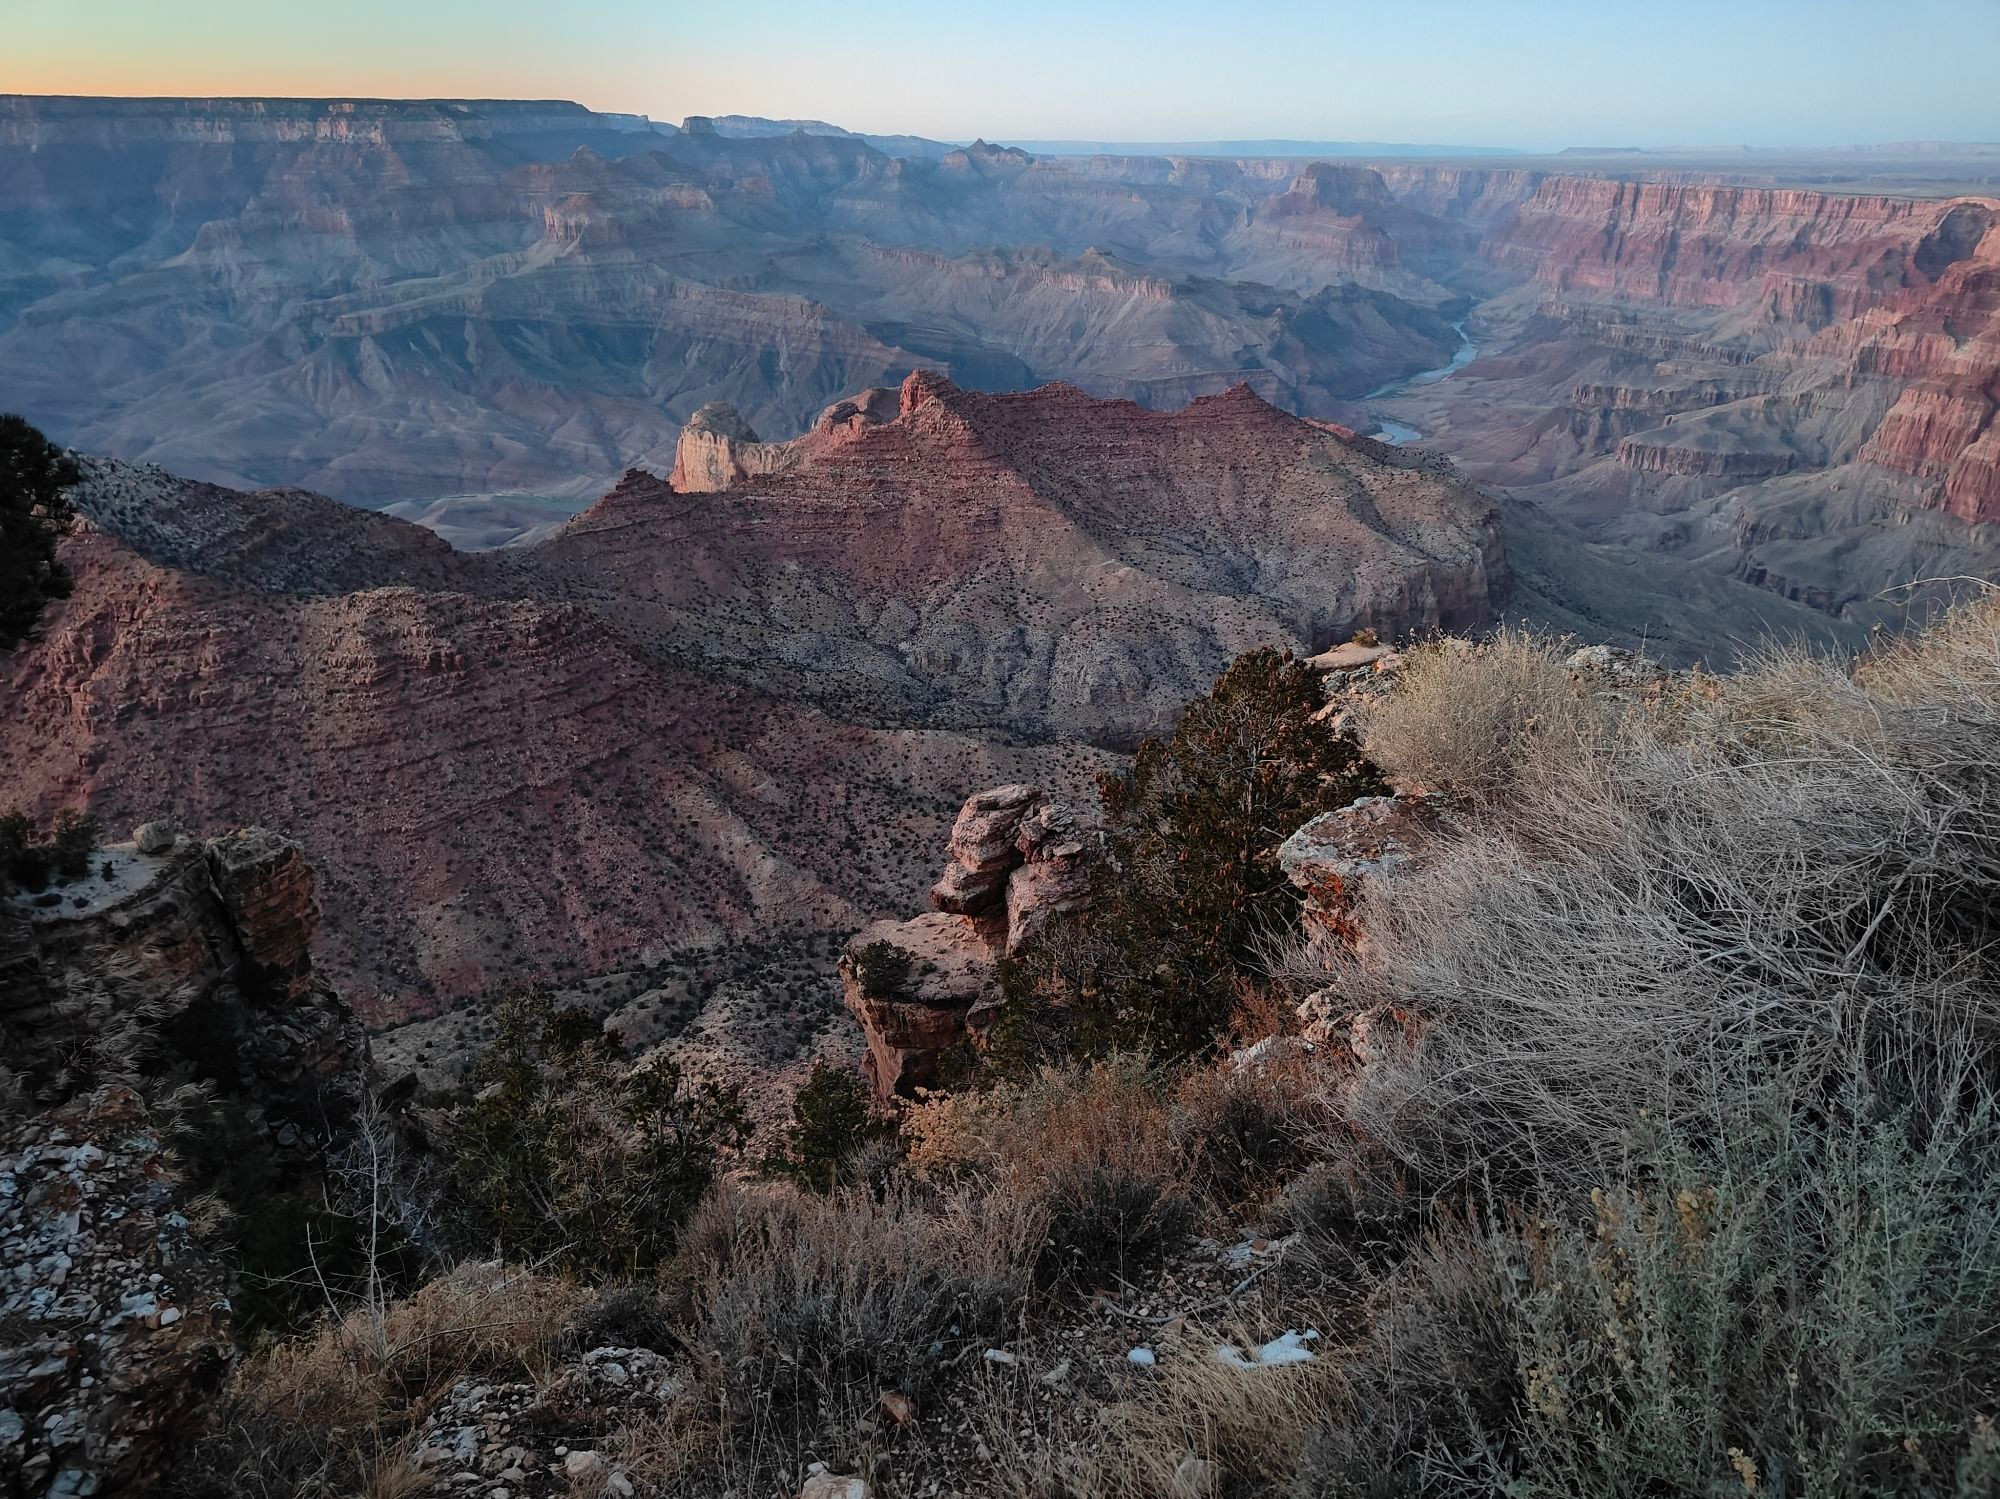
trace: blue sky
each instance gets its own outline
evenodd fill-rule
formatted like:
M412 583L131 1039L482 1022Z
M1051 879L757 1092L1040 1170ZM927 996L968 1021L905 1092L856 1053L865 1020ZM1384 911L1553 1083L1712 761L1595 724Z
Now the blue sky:
M0 92L559 96L668 119L724 111L827 118L854 128L950 137L1160 139L1292 137L1551 147L1573 144L1801 145L1916 139L2000 140L2000 0L1541 0L1321 0L986 0L978 5L842 4L819 0L607 0L558 6L535 0L348 0L310 7L259 0L1 0L11 43L0 63Z

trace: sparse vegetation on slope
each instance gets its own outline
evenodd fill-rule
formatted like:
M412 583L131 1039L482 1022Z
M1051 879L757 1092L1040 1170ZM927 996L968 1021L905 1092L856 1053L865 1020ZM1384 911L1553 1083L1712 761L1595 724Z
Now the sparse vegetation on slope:
M849 1078L821 1070L801 1094L774 1180L674 1171L639 1200L641 1145L610 1146L627 1083L597 1039L546 1008L509 1015L474 1108L531 1097L527 1118L591 1126L574 1152L533 1131L547 1172L583 1170L595 1264L534 1239L570 1279L544 1282L564 1313L475 1357L447 1327L437 1365L391 1371L374 1328L421 1316L436 1288L251 1363L229 1407L239 1430L282 1414L300 1431L257 1480L266 1492L422 1492L448 1478L462 1430L471 1472L522 1449L580 1492L796 1494L816 1461L882 1499L958 1492L1029 1499L1366 1496L1991 1495L2000 1477L2000 1022L1990 970L2000 826L2000 601L1987 600L1852 666L1779 651L1728 678L1605 668L1526 635L1423 648L1344 705L1365 750L1395 777L1423 781L1421 851L1344 885L1337 922L1262 878L1268 849L1333 798L1376 787L1366 761L1329 726L1312 673L1255 657L1114 800L1139 889L1191 892L1188 949L1165 918L1147 928L1167 957L1096 1014L1079 1055L975 1059L959 1086L903 1104L893 1146ZM640 1397L588 1384L587 1342L636 1367L672 1369ZM1137 916L1113 901L1050 931L1072 953ZM513 1426L461 1416L494 1368ZM325 1404L302 1400L299 1368L330 1357ZM211 1453L213 1472L248 1462L239 1434ZM1232 1016L1245 1049L1224 1059L1213 1043ZM1309 988L1311 1027L1277 1021ZM1181 1010L1190 973L1223 980ZM1281 972L1268 942L1294 931ZM460 1149L485 1136L465 1114Z
M11 649L32 635L44 607L52 599L68 597L72 587L71 576L56 556L56 542L70 524L71 509L62 491L80 478L76 463L18 415L0 414L0 650Z
M1040 1035L1052 1024L1068 1030L1060 1041L1089 1056L1138 1047L1174 1060L1199 1055L1214 1045L1261 976L1260 951L1296 930L1299 896L1278 866L1277 847L1306 820L1378 789L1378 779L1351 744L1326 730L1314 717L1324 704L1320 673L1276 650L1260 650L1237 659L1205 696L1192 703L1169 737L1142 741L1128 770L1100 781L1111 847L1087 916L1065 923L1007 978L1016 1005L1037 1013L1016 1023Z

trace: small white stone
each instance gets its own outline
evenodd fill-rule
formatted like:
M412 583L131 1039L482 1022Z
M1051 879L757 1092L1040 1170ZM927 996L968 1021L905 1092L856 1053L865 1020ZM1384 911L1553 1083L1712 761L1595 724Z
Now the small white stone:
M1156 1365L1156 1356L1150 1348L1142 1347L1134 1347L1127 1353L1127 1359L1132 1365L1143 1367L1150 1367Z

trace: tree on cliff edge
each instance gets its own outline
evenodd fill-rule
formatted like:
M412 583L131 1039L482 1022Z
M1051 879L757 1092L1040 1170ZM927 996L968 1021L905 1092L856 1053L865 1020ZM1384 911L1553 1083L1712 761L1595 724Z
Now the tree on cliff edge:
M75 463L18 415L0 414L0 649L11 649L30 635L47 601L69 595L73 581L56 557L56 542L66 529L73 513L62 491L81 478Z
M1278 846L1313 816L1382 790L1379 775L1350 742L1315 721L1325 703L1320 672L1273 649L1239 656L1206 694L1191 704L1169 737L1142 741L1127 771L1100 780L1111 857L1097 870L1093 901L1002 973L1017 1025L1042 1012L1058 1012L1067 1020L1069 1046L1087 1056L1136 1049L1170 1060L1200 1054L1225 1034L1237 1005L1263 982L1260 946L1296 926L1301 898L1277 863Z

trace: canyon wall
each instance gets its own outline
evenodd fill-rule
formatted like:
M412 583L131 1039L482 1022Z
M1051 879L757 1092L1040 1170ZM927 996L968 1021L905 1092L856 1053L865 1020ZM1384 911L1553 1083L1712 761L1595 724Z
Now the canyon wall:
M2000 406L2000 199L1916 197L1426 165L1383 168L1399 201L1477 228L1478 254L1458 278L1485 297L1473 322L1481 357L1458 376L1383 407L1477 475L1580 526L1585 537L1677 556L1861 623L1898 614L1887 593L1916 578L1985 574L2000 561L1984 528L2000 504L1993 419Z

